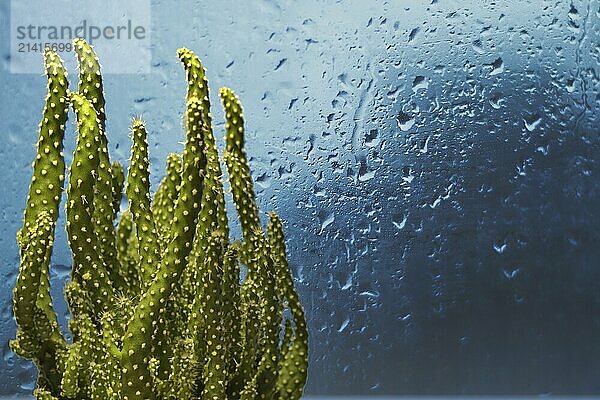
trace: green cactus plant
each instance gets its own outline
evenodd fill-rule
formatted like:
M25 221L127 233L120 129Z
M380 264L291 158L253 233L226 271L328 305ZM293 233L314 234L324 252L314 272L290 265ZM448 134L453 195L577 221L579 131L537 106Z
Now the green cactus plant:
M177 51L187 75L186 139L183 155L168 155L166 175L151 198L146 125L139 119L133 120L131 162L126 178L120 163L111 163L107 147L105 103L100 64L91 46L82 39L73 40L79 66L79 86L77 92L69 92L67 73L59 56L47 48L44 55L48 89L23 225L17 236L22 261L14 292L14 314L19 329L10 347L18 354L33 361L39 372L35 396L39 399L203 399L253 399L284 400L301 398L307 372L308 336L304 313L289 272L281 220L272 212L265 234L260 220L244 146L243 114L239 100L229 88L219 91L226 115L226 146L224 158L242 233L242 240L230 240L221 165L211 123L208 83L200 60L188 48ZM68 179L66 210L66 228L73 259L72 277L65 290L71 316L69 327L73 341L67 341L60 332L49 291L50 260L65 175L63 141L69 106L74 110L78 135ZM129 209L119 212L125 195Z

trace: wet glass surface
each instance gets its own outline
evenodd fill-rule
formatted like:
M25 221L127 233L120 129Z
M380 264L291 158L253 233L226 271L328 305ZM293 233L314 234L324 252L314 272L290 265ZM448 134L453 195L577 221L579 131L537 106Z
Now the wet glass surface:
M198 1L166 2L152 1L152 74L105 76L111 157L127 163L129 152L128 126L132 116L143 116L150 132L152 176L155 185L162 176L166 154L181 150L185 79L174 51L182 45L193 49L204 60L212 90L217 136L222 136L222 113L216 97L218 87L226 85L237 91L245 107L250 160L261 211L277 210L286 223L289 256L297 286L306 309L311 335L311 361L306 392L313 395L454 394L600 394L600 174L599 103L598 93L600 6L596 1L337 1L228 1L218 6ZM28 393L34 387L34 368L10 352L7 342L15 330L11 309L11 292L18 269L18 252L14 237L21 222L45 88L43 76L8 73L8 4L0 4L1 63L0 174L0 315L1 325L0 394ZM71 264L64 231L60 228L54 253L53 288L60 319L67 320L62 291ZM70 121L65 153L71 158L75 133Z

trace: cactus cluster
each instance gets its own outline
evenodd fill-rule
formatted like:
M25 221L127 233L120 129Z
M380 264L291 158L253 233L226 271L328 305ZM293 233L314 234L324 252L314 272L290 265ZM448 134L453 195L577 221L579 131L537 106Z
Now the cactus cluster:
M131 160L126 176L120 163L110 161L105 132L105 103L100 65L92 47L82 39L73 40L79 67L78 91L69 91L66 71L59 56L47 48L44 54L48 88L22 229L17 233L21 262L14 294L14 313L18 328L16 339L11 342L12 349L21 356L33 360L39 371L35 394L38 399L245 399L300 399L306 378L308 334L303 311L287 265L282 221L272 212L265 231L261 225L244 146L243 116L239 100L231 89L223 88L219 92L225 111L226 148L223 155L242 232L241 240L230 241L220 160L212 130L207 80L200 59L185 47L177 52L187 75L186 140L182 155L168 155L166 175L152 197L150 191L147 131L141 119L133 120ZM73 340L63 338L49 292L49 271L54 235L65 178L63 140L69 107L76 116L77 142L68 176L66 208L66 230L73 257L71 279L65 290L71 316L68 326ZM121 213L122 198L126 197L128 206Z

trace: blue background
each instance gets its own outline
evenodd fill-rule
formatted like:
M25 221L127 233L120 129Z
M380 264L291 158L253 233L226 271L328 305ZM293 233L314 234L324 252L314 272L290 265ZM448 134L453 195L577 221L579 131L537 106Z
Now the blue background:
M105 76L111 157L127 163L129 152L128 126L132 116L142 115L150 130L152 178L155 185L162 176L166 154L181 149L185 80L174 51L184 45L202 56L211 83L217 136L222 136L222 112L215 96L224 84L236 90L244 104L248 133L247 147L262 211L277 210L286 222L290 262L308 317L311 336L311 361L307 394L600 394L600 162L598 74L600 66L599 28L600 6L597 1L316 1L153 1L152 6L152 74ZM16 331L11 312L11 292L19 266L15 235L21 221L45 90L44 76L9 74L9 3L0 4L0 188L0 346L0 395L31 392L35 370L9 350L7 343ZM54 255L53 288L61 322L67 315L60 295L71 261L62 228ZM70 121L66 149L68 159L73 148L74 131Z

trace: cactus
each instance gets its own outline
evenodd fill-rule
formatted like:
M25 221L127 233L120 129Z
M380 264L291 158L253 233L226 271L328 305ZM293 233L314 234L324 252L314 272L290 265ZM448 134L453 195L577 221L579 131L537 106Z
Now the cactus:
M249 165L244 150L243 116L239 100L231 90L223 87L219 93L225 110L226 147L224 157L237 214L242 230L242 239L231 241L226 210L221 164L212 127L207 79L199 58L187 48L177 51L187 76L186 139L182 155L168 155L166 175L152 198L146 126L141 119L133 120L131 162L126 175L120 163L110 161L106 131L105 101L99 61L91 46L81 38L73 40L79 66L79 90L69 93L67 75L59 56L47 48L44 54L48 88L22 230L17 233L21 262L14 293L14 314L19 329L10 347L18 354L33 361L39 372L35 397L39 399L203 399L260 399L277 400L300 399L306 379L308 338L304 313L290 275L281 220L272 212L266 231L261 226ZM65 176L63 140L69 108L73 108L78 135L68 178L66 209L66 230L73 257L71 280L64 289L71 314L69 326L73 341L67 342L59 328L49 292L50 261ZM128 207L121 211L126 196Z

